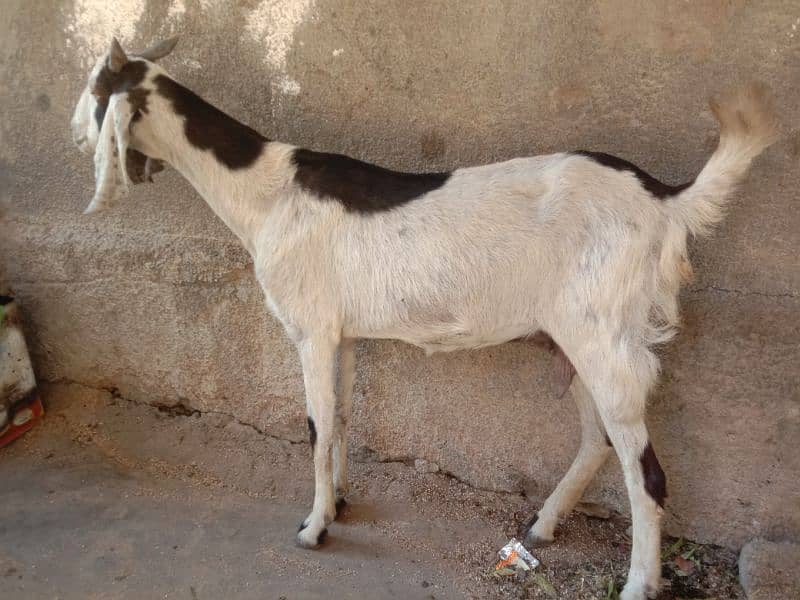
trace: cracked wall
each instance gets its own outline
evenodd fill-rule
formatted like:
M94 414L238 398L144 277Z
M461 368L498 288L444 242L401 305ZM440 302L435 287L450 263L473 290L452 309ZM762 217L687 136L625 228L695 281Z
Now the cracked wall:
M170 170L159 175L157 185L141 186L112 210L91 218L80 215L92 192L92 162L72 147L67 123L91 62L113 33L133 50L177 32L183 36L177 51L163 63L176 78L228 112L272 138L409 170L440 170L544 152L582 148L606 151L628 158L667 182L676 183L696 175L715 144L716 131L704 98L730 84L757 76L773 87L786 122L786 136L757 161L715 237L691 246L697 281L682 296L685 326L674 342L662 350L664 372L650 405L649 426L669 481L666 528L673 533L736 546L755 535L800 537L800 260L800 213L797 209L796 175L800 156L800 34L797 2L708 2L701 6L667 5L658 10L613 0L584 4L508 2L501 11L484 3L369 3L359 0L225 3L214 0L34 3L8 0L0 27L0 203L0 277L20 297L39 379L111 389L139 402L228 414L272 436L297 441L306 439L300 372L296 356L277 323L266 313L248 256L186 183ZM577 426L571 399L554 400L549 388L549 355L522 344L430 357L397 342L362 342L358 349L359 372L354 419L354 445L375 449L385 458L423 457L479 487L516 491L542 499L566 470L577 448ZM624 509L625 497L616 463L610 463L588 495Z

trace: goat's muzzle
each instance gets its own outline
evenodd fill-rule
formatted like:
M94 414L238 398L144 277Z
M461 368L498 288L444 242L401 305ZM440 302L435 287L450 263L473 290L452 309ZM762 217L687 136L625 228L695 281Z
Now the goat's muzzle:
M149 181L152 182L152 175L164 169L163 163L159 160L153 159L135 150L128 149L126 153L126 168L130 181L135 184Z

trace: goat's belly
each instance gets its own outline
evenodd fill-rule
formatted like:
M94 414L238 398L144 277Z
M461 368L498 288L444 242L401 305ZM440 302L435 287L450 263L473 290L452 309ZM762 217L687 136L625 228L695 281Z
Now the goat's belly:
M490 330L479 330L475 328L461 326L451 323L431 324L423 328L409 327L403 327L356 333L355 337L360 337L378 339L393 339L403 341L423 349L428 355L437 352L449 352L459 350L473 349L501 344L533 333L537 328L536 324L519 324L509 325Z

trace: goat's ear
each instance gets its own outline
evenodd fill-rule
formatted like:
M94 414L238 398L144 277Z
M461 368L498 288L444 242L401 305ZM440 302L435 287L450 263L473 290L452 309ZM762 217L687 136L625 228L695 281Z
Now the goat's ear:
M94 156L96 188L91 202L83 214L95 212L109 205L129 190L129 179L126 168L126 159L129 142L129 127L133 112L130 102L125 94L114 94L110 98L101 129Z
M119 72L128 61L128 58L121 46L116 38L112 38L110 49L107 61L107 65L112 72Z
M141 57L147 60L155 61L167 55L173 51L179 40L179 36L175 36L173 37L158 43L138 54Z

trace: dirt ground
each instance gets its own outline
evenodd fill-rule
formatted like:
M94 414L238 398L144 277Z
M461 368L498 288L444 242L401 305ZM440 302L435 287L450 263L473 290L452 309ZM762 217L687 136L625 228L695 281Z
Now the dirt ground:
M562 526L554 545L533 551L543 565L525 577L492 575L497 551L537 507L521 496L477 490L443 473L420 473L411 462L382 462L365 447L351 450L352 490L343 517L331 526L325 547L310 552L293 545L294 531L310 507L313 482L309 445L270 438L226 415L170 410L135 404L109 393L71 384L43 388L48 412L42 424L0 452L0 598L183 598L190 600L227 598L294 599L335 598L541 598L614 599L624 580L630 543L625 519L616 515L604 520L574 513ZM730 550L667 538L664 542L664 590L659 598L744 598L736 577L736 556Z

